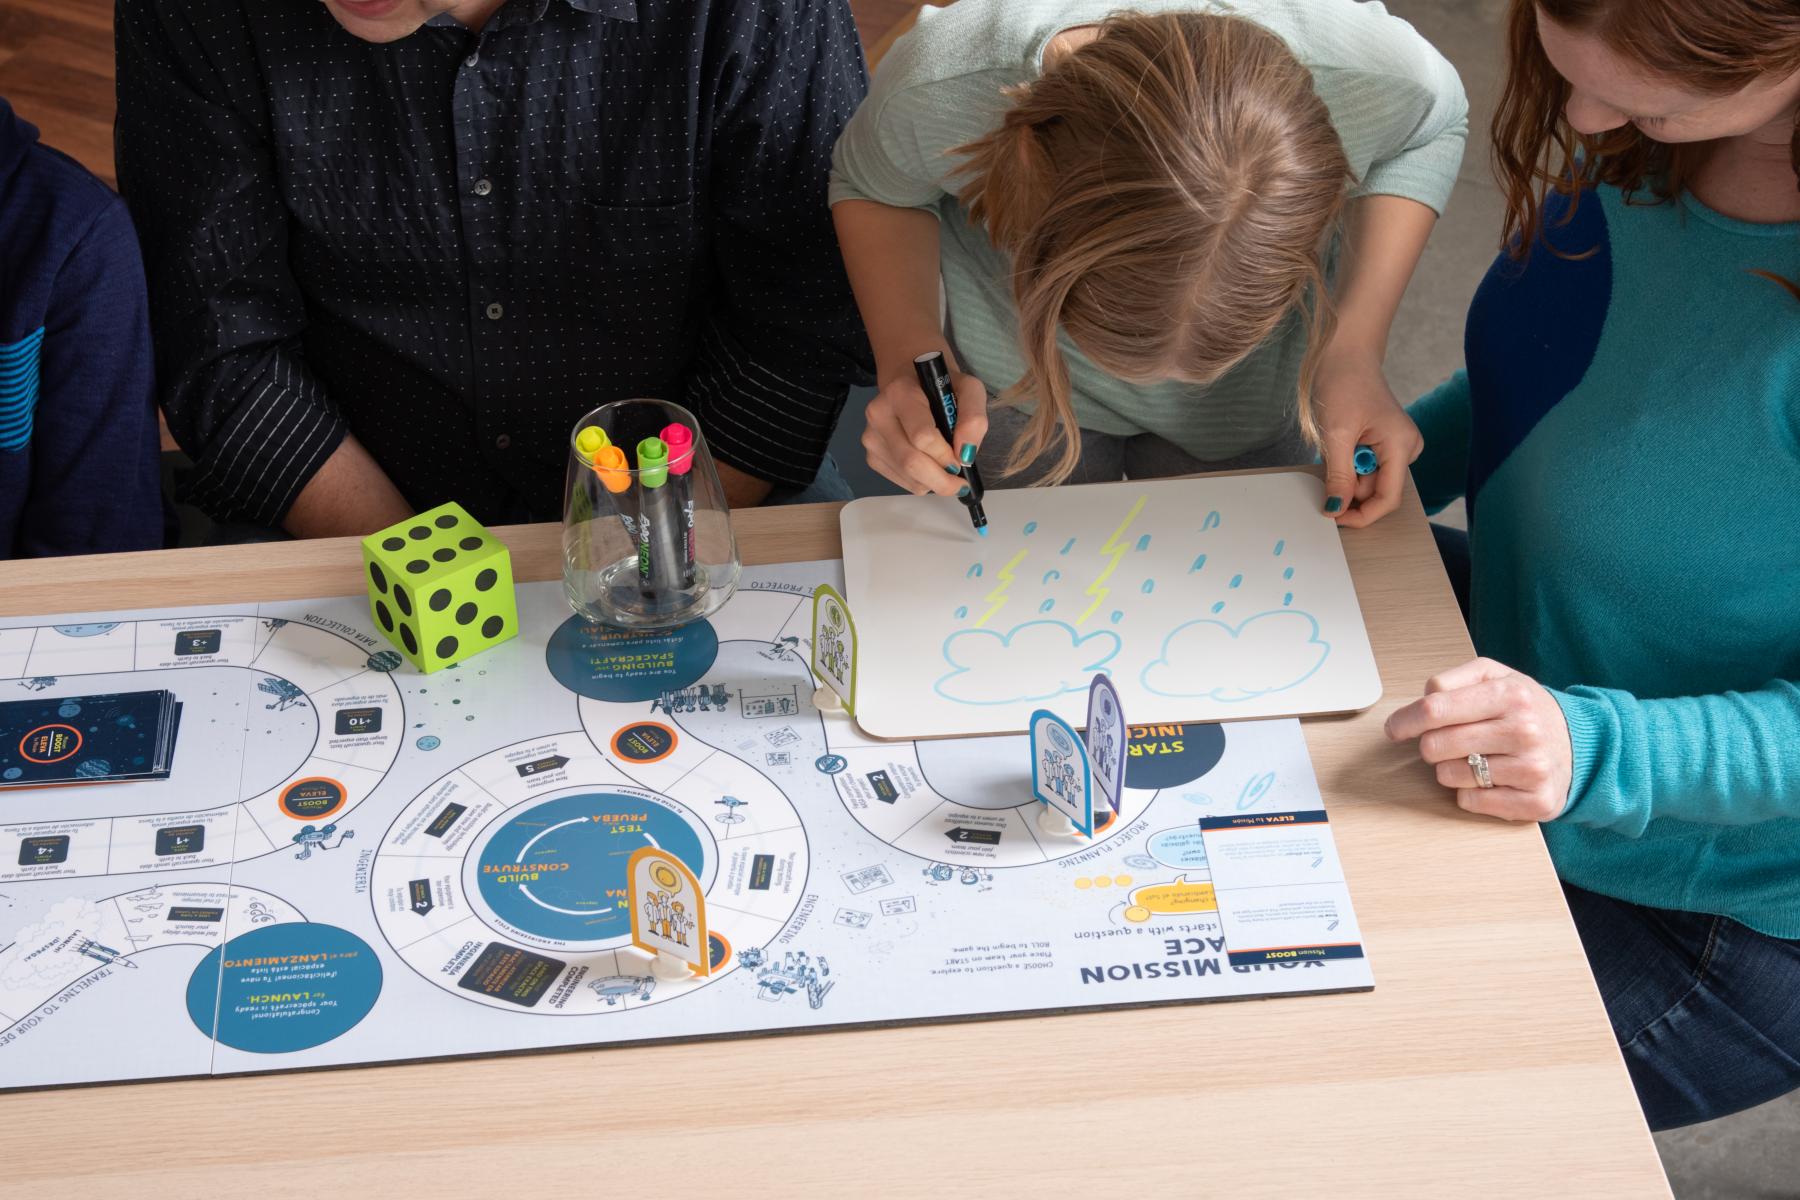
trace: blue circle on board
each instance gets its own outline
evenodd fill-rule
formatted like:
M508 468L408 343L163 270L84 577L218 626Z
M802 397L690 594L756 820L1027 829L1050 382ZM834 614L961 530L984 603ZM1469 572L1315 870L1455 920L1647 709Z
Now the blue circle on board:
M671 630L635 631L606 626L577 616L568 619L551 635L546 650L547 665L553 677L567 689L587 698L614 703L654 700L667 691L683 689L695 682L712 667L718 652L718 636L708 621L700 620Z
M441 745L441 741L436 735L423 735L416 740L415 745L420 751L431 751L436 749Z
M80 704L74 701L67 701L58 706L57 710L58 716L65 718L71 718L80 714L81 710Z
M1128 740L1125 785L1130 788L1151 790L1172 787L1197 780L1214 768L1223 756L1225 745L1223 725L1203 724L1132 726Z
M92 623L61 625L55 626L57 632L65 636L81 638L98 636L109 632L117 627L118 621L109 623Z
M23 773L22 769L18 767L9 767L0 773L0 778L4 778L10 780L22 777Z
M477 861L479 893L496 915L523 931L547 938L589 942L630 933L627 863L632 852L652 844L678 857L699 877L704 864L704 849L698 836L680 814L661 803L617 792L597 792L556 798L517 813L490 838Z
M817 770L828 775L834 775L847 769L847 759L843 756L835 754L826 754L815 760L815 766Z
M323 1045L350 1030L372 1009L381 990L383 974L377 954L365 941L344 929L328 924L296 922L259 926L208 952L191 974L186 994L188 1013L201 1032L236 1050L264 1054L288 1053Z

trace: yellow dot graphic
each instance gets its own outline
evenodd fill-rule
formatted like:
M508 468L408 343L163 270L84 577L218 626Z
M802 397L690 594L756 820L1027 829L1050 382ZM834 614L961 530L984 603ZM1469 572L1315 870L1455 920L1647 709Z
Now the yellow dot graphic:
M1113 881L1111 877L1103 875L1094 878L1093 882L1095 887L1100 888L1110 887Z
M1122 874L1114 877L1115 885L1121 887L1128 887L1132 885L1133 881L1133 876Z
M1140 905L1134 905L1127 908L1123 915L1128 922L1141 923L1150 919L1151 913L1149 909Z
M1074 881L1074 886L1078 889L1086 890L1092 886L1092 881L1085 877L1077 877Z

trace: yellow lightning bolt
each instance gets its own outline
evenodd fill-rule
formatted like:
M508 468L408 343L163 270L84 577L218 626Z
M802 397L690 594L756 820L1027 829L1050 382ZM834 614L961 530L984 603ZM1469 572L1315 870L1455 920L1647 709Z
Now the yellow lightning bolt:
M1077 618L1076 624L1081 625L1105 600L1112 590L1103 584L1114 573L1128 548L1128 544L1121 540L1144 506L1148 497L1140 496L1121 522L1115 529L1101 548L1100 553L1112 555L1109 563L1087 587L1084 594L1093 597L1093 601Z
M991 604L975 621L975 627L980 627L1008 601L1007 593L1014 578L1013 571L1026 556L1027 551L1022 549L998 571L999 584L983 599Z

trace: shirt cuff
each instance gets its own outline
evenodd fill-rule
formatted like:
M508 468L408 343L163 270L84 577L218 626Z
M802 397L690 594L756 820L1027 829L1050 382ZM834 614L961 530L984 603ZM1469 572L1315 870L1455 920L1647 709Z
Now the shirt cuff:
M1351 198L1373 195L1397 195L1426 205L1442 216L1455 185L1462 160L1465 141L1461 136L1444 136L1371 167L1359 184L1351 189Z
M1593 781L1614 723L1609 705L1600 698L1546 688L1562 710L1571 744L1571 780L1565 806L1557 819L1569 819L1578 824L1610 825L1610 819L1595 821L1585 820L1576 812Z
M183 499L194 504L218 522L245 522L278 527L303 489L349 432L341 417L319 397L312 397L266 381L196 457L195 468L185 484Z

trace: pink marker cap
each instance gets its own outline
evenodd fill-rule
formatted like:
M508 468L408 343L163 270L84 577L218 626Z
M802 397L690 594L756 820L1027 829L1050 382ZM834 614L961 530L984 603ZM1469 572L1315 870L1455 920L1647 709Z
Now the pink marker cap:
M660 436L667 446L669 453L668 468L671 473L679 475L688 473L693 463L693 433L687 426L680 424L671 424L662 430Z

